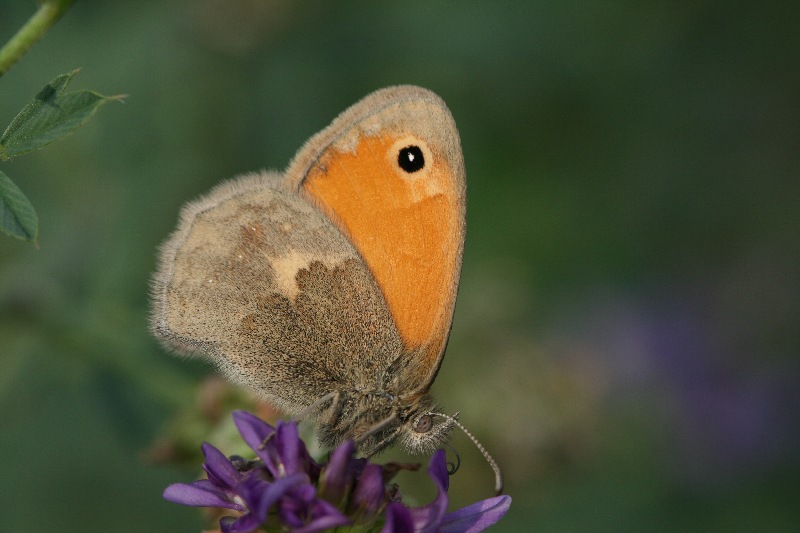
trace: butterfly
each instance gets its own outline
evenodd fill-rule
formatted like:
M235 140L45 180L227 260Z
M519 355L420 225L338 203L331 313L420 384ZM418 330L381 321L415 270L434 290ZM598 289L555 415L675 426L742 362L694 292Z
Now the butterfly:
M306 142L283 173L265 172L242 176L223 183L183 208L178 227L161 247L158 268L152 282L151 330L170 348L182 354L198 354L212 361L227 378L248 388L290 415L315 418L320 443L329 447L352 438L362 453L371 456L399 440L411 453L429 453L446 441L458 418L441 413L429 390L442 363L453 317L465 238L465 171L459 136L452 116L442 99L429 90L412 86L396 86L375 91L342 113L327 127Z

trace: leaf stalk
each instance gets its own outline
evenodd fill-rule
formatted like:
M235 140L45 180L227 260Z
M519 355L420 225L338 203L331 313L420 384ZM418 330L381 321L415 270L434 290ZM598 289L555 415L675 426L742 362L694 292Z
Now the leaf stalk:
M76 0L51 0L42 2L38 9L10 40L0 49L0 78L37 42L42 38L45 34L63 15Z

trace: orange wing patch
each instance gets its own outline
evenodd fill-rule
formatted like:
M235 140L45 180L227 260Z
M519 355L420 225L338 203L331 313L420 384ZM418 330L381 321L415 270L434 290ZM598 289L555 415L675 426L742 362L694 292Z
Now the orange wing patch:
M369 267L382 290L406 348L422 350L423 366L433 368L437 366L449 332L459 271L463 239L463 199L446 160L423 140L410 136L369 136L361 135L354 151L329 150L309 172L302 185L307 194L350 239ZM398 165L398 151L409 145L420 146L426 165L417 171L407 172Z

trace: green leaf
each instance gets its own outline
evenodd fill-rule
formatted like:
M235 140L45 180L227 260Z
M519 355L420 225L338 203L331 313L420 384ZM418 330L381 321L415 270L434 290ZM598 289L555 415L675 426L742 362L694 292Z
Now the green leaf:
M99 107L112 100L120 100L120 96L109 97L90 91L80 91L67 94L62 94L78 70L57 77L41 90L16 116L0 138L0 159L7 159L40 148L73 132L86 122L96 111Z
M38 231L38 218L32 204L11 179L0 170L0 230L18 238L35 242Z

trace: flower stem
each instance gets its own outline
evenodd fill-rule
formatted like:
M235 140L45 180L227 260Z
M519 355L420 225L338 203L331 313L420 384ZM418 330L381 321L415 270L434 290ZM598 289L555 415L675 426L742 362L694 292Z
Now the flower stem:
M76 0L51 0L42 2L38 10L0 50L0 78L28 51L28 49L34 44L53 26Z

